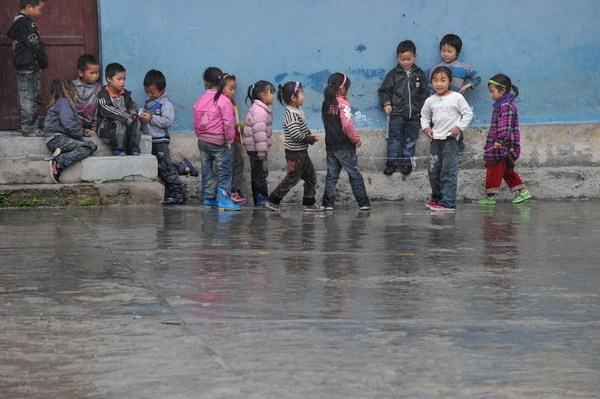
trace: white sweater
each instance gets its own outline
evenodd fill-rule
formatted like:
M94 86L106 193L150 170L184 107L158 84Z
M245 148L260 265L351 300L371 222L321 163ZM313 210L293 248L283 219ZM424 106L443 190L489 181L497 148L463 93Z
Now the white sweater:
M421 129L432 128L434 139L445 140L450 134L450 130L455 126L463 130L469 125L473 117L473 113L468 103L460 93L455 92L451 92L444 96L439 96L435 95L428 97L421 110Z

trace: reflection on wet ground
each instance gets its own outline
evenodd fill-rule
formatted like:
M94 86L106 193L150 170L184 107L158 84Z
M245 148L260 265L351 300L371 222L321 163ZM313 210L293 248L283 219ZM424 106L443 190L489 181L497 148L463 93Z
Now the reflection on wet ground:
M137 207L0 210L0 397L135 398L595 398L600 387L600 336L599 307L600 203L593 201L558 201L484 207L461 203L456 215L430 213L421 203L376 203L371 212L361 212L349 205L327 214L303 214L298 206L282 214L247 207L240 213L223 213L192 206L167 208Z

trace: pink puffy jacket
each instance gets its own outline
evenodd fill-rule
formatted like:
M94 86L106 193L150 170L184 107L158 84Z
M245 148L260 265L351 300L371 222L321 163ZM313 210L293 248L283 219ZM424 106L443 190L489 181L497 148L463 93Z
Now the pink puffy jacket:
M243 132L242 142L247 152L248 151L256 151L258 156L266 156L269 149L272 143L271 134L272 136L272 115L271 108L259 100L255 100L248 111L245 122L245 126Z

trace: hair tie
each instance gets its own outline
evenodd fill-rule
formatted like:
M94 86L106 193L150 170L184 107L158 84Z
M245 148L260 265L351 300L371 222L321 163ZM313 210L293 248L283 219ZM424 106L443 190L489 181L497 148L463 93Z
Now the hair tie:
M255 85L253 84L250 89L250 97L252 97L253 91L255 87Z
M345 84L347 80L347 78L345 74L344 73L340 73L343 75L343 81L341 85L339 86L342 87L345 85Z
M222 77L223 80L230 76L229 74L224 74L223 79Z
M507 86L491 79L489 80L489 84L491 84L505 88L507 88Z

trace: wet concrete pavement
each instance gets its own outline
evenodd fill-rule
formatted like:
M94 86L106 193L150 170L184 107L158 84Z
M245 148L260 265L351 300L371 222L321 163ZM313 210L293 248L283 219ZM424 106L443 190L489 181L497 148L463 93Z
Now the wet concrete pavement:
M600 201L531 202L519 206L503 203L491 208L459 203L457 215L430 214L421 203L375 203L371 212L361 212L349 205L327 214L303 214L297 204L282 214L250 208L236 214L207 211L195 205L173 208L127 207L0 210L0 398L578 398L597 398L600 390Z

